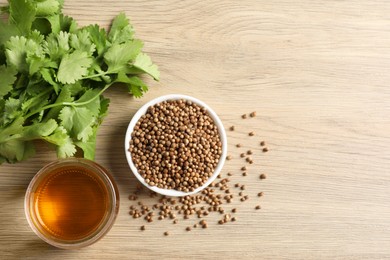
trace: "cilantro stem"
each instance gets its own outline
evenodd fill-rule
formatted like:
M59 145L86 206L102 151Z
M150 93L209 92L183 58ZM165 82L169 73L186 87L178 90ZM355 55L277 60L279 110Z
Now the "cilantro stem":
M48 109L60 106L74 106L74 107L87 105L88 104L93 101L97 98L99 98L101 94L111 86L114 82L109 84L108 84L97 94L93 97L90 99L83 102L63 102L47 105L37 110L31 112L24 117L27 118L28 118L38 113L47 109Z
M107 85L100 91L99 92L99 93L90 99L86 101L82 102L62 102L62 105L67 106L83 106L93 101L101 95L104 91L110 87L113 83Z
M81 80L84 79L88 79L97 77L104 76L110 73L107 72L102 72L100 73L87 76L81 78Z

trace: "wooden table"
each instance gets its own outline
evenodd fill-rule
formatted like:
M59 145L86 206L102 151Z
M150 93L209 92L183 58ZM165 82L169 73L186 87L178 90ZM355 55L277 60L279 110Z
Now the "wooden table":
M21 164L0 166L0 259L182 259L186 258L239 259L382 259L390 256L390 1L263 1L259 0L161 1L65 0L64 12L76 18L80 25L95 23L108 27L111 19L123 10L132 20L137 36L145 42L145 50L161 68L161 82L150 81L151 89L142 99L133 99L122 88L112 88L106 94L111 100L110 113L99 130L96 161L107 167L113 174L118 184L121 197L120 211L114 227L100 242L81 250L67 251L53 248L40 240L30 229L24 215L23 201L26 188L34 174L45 164L55 159L55 153L45 145L39 143L39 151L35 157ZM135 204L127 198L135 189L137 182L128 168L123 149L124 135L128 123L138 108L151 99L168 93L180 93L195 96L210 105L219 115L227 129L234 124L235 132L228 131L229 153L233 158L225 164L222 175L232 172L231 183L245 184L248 201L240 202L237 194L232 203L224 206L227 210L237 207L237 221L221 225L217 224L220 214L210 214L207 218L208 228L185 231L185 227L199 221L195 216L172 225L172 220L157 220L150 224L141 218L133 219L129 214L129 206ZM249 149L253 151L254 164L248 166L248 176L242 177L240 169L245 163L239 154ZM139 198L146 204L151 205L157 201L143 192ZM257 111L256 118L241 119L241 114ZM264 139L270 152L263 153L259 144ZM267 180L258 180L261 173L267 174ZM265 192L262 198L256 197L259 191ZM249 131L254 131L256 136L248 137ZM146 231L140 231L140 225L146 225ZM261 210L254 210L256 205L261 205ZM162 235L167 230L170 236Z

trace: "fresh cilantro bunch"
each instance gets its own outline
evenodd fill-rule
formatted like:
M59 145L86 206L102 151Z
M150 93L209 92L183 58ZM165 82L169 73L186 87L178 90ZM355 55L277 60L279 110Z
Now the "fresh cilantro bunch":
M39 139L54 145L59 158L74 156L77 147L81 148L85 158L94 159L97 130L107 112L109 100L101 95L112 84L119 82L127 86L129 92L136 97L141 97L148 87L138 76L145 73L158 80L159 74L157 66L153 64L149 56L141 51L143 45L142 41L135 39L133 28L124 14L119 14L113 21L109 32L95 24L80 28L75 21L61 12L63 3L59 0L9 0L8 5L1 9L8 17L8 21L0 21L0 164L4 162L13 163L24 160L33 155L35 151L33 141Z

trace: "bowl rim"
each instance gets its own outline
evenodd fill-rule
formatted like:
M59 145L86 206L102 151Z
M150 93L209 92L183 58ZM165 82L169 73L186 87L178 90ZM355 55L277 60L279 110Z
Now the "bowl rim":
M178 197L190 195L197 193L204 189L208 186L215 180L222 169L224 164L227 153L227 138L225 129L220 119L214 110L202 101L194 97L186 95L180 94L167 94L169 95L164 95L151 100L142 106L134 115L128 125L125 137L125 153L129 166L131 170L135 176L144 186L157 193L168 196ZM222 144L222 153L217 166L214 171L211 177L201 186L197 188L190 192L185 192L172 189L163 189L156 186L151 186L146 183L144 179L139 173L132 160L131 154L129 150L130 145L131 135L136 124L142 115L144 115L149 107L156 104L169 100L178 100L181 99L188 100L195 103L200 106L205 108L213 120L217 127Z

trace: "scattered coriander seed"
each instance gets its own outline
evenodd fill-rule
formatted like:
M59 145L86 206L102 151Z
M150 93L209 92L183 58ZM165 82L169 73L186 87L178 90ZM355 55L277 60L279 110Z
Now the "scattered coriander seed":
M152 198L158 196L158 203L154 204L150 207L143 204L137 196L143 189L143 185L138 185L133 194L129 196L129 200L134 200L136 205L130 206L129 214L134 218L138 218L142 217L145 221L150 222L157 218L161 220L168 218L173 219L172 223L177 224L180 217L184 219L194 218L199 218L200 221L192 226L187 226L184 230L189 231L196 227L207 228L206 219L212 216L211 212L216 212L223 215L222 219L217 220L218 224L224 224L230 221L236 221L236 217L232 217L228 214L224 204L231 203L235 195L242 203L249 199L249 195L244 195L245 189L245 185L237 183L228 185L231 180L229 177L234 175L230 172L226 172L228 177L224 177L219 173L218 179L197 195L186 196L175 199L150 192L149 195ZM153 145L144 147L139 159L143 167L139 172L143 171L148 177L144 179L148 184L152 183L155 186L164 188L173 181L176 183L176 176L171 176L167 174L168 166L178 170L179 178L190 161L191 156L189 154L186 159L182 158L180 162L188 163L180 165L181 169L176 167L169 158L173 158L175 162L178 158L179 149L184 149L186 144L180 146L180 141L176 142L174 135L170 132L161 141L165 150L159 153L157 147ZM140 149L137 144L150 143L148 138L153 136L158 129L157 125L153 127L149 128L145 125L146 129L142 136L140 132L134 139L135 149ZM240 157L247 161L241 169L242 176L246 176L248 164L252 164L254 160L249 156L253 154L252 150L247 150L243 153L240 153ZM150 160L145 152L150 151L152 156L159 154L158 162L153 162L151 167L147 168L143 159ZM150 123L159 122L165 120L167 116L163 115L165 119L156 118L152 116L153 112L149 117ZM236 193L232 194L230 190L233 186L239 189L238 197ZM261 150L268 149L265 145L265 141L260 141ZM172 109L166 112L174 118L175 113ZM190 183L192 174L186 176L185 181ZM237 208L229 209L229 213L233 214L237 212ZM184 134L192 130L190 129L181 128ZM233 156L227 155L225 160L231 160ZM258 197L263 196L263 192L257 192ZM254 205L255 210L260 209L260 205ZM179 118L172 124L179 123L181 119ZM165 172L160 172L162 167L166 168ZM203 178L199 175L195 174L195 178ZM234 125L229 129L234 132ZM188 139L188 146L193 141ZM154 173L158 173L155 179L153 176ZM238 142L237 147L243 147ZM259 179L265 179L262 174ZM168 230L164 234L169 235ZM210 166L211 175L213 170ZM164 129L163 134L168 130ZM168 147L163 145L168 143ZM162 180L161 184L158 180Z
M164 236L168 236L169 234L169 232L167 230L165 233L164 231Z
M239 143L235 145L237 146L235 147L240 148L241 146L241 144Z
M268 152L268 148L266 147L265 147L261 150L264 152Z
M254 136L256 134L253 132L254 131L248 133L249 136Z
M249 113L250 117L255 117L256 115L256 111L251 112L250 115Z
M145 226L146 225L142 225L140 228L140 230L144 231L146 229Z
M241 119L246 119L247 117L246 113L245 115L244 113L241 117L243 118Z
M229 129L231 130L229 131L234 131L235 130L235 126L231 126Z
M260 179L266 179L266 174L260 174Z
M137 196L133 195L130 195L129 198L129 200L137 200Z

